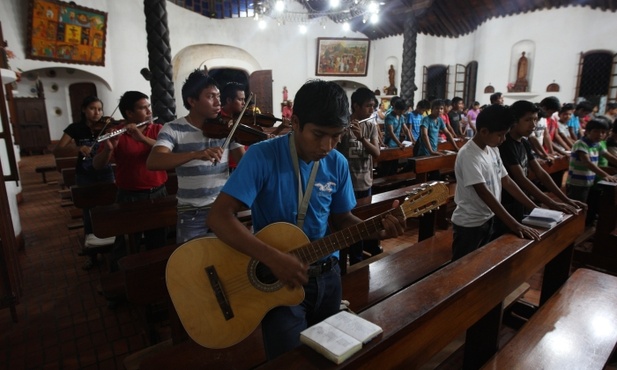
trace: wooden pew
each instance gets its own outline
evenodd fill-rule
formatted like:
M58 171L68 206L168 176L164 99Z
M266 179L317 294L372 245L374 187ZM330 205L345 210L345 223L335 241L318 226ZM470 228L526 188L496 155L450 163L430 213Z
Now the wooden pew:
M547 370L574 369L604 369L617 342L617 277L586 269L577 269L561 289L538 310L509 343L499 350L482 369L486 370L543 368Z
M409 160L411 161L413 170L416 174L416 181L421 182L425 182L429 179L427 177L429 173L434 171L447 172L454 172L454 166L457 155L454 153L450 154L435 156L431 156L415 157Z
M442 233L436 236L410 246L371 264L357 269L342 277L343 298L350 302L350 308L355 311L361 311L391 296L447 264L451 258L452 233ZM225 350L214 350L203 348L191 341L180 343L174 338L175 345L152 355L143 361L140 368L145 369L167 369L173 363L175 368L190 369L200 369L209 366L221 366L241 369L253 367L265 362L259 329L248 338L239 344ZM158 261L152 258L158 250L128 256L121 259L121 268L126 274L126 279L137 276L133 288L127 287L127 297L134 294L129 292L134 289L139 289L137 301L144 303L167 296L167 291L163 280L165 264L173 249L169 247L157 253ZM235 358L235 354L244 351L252 355L247 358ZM172 333L180 329L172 327ZM161 276L154 280L152 276ZM147 253L148 257L143 258Z
M111 205L102 207L96 207L91 210L93 228L93 232L97 237L102 238L110 237L120 235L130 235L141 231L176 225L177 217L176 204L177 206L177 199L173 194L165 197L152 200L137 201L130 203L115 203Z
M569 168L569 157L565 156L560 156L551 163L541 159L536 159L540 165L546 172L550 174L554 174L563 171L567 171ZM529 171L528 178L531 180L536 180L535 175L533 171Z
M259 367L265 369L297 368L310 369L358 368L364 369L387 368L416 368L422 365L458 336L467 332L463 368L477 368L487 361L497 350L498 334L501 321L502 302L508 295L545 265L541 302L545 302L568 278L572 249L572 244L584 228L584 215L570 216L555 228L543 232L541 241L529 241L507 234L466 256L446 266L385 300L360 312L360 316L382 327L384 333L364 346L361 351L342 364L337 366L305 345Z
M56 165L46 165L42 166L38 166L35 168L35 172L41 174L43 183L47 183L47 179L46 176L47 172L50 172L57 171L57 169Z
M615 251L615 246L617 246L617 186L599 184L599 188L601 189L600 202L598 209L598 217L592 250L586 251L575 250L575 260L580 262L585 265L601 269L617 275L617 255Z

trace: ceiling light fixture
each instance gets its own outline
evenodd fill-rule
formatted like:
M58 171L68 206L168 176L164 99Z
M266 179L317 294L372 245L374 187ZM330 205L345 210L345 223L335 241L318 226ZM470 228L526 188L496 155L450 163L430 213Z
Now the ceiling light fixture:
M330 0L330 5L326 2L311 0L262 0L255 3L255 17L266 16L274 19L280 24L287 22L296 22L305 23L317 18L328 17L334 22L342 24L348 22L357 17L362 17L364 23L369 19L374 23L377 21L379 12L380 4L373 0Z

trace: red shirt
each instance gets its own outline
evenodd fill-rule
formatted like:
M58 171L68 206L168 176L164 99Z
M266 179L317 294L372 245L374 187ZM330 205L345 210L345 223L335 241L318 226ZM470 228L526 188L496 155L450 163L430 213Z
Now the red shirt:
M116 167L116 183L119 189L128 190L143 190L155 188L165 184L167 180L167 171L151 171L146 168L146 161L152 148L148 145L137 141L127 134L122 134L114 151ZM144 136L156 140L159 132L163 126L159 124L152 123L147 125L143 132Z

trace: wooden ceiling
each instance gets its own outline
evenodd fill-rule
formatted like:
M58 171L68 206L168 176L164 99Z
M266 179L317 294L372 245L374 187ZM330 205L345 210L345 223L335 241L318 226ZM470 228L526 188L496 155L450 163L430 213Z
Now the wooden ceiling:
M513 15L537 10L573 6L587 7L613 12L617 11L617 0L381 0L380 19L378 24L364 23L361 16L352 19L350 23L352 30L365 34L369 39L374 40L402 34L405 22L412 17L417 24L418 32L429 35L447 37L458 37L473 32L484 22L492 18ZM212 18L224 18L252 16L252 10L264 0L170 0L171 2ZM308 10L318 11L326 8L328 0L296 0Z
M403 33L404 23L409 16L415 16L418 32L429 35L447 37L458 37L473 32L483 23L492 18L518 14L537 10L564 7L583 3L588 7L615 12L617 8L617 1L607 0L591 0L583 1L561 0L385 0L380 12L380 21L377 25L363 24L361 19L354 19L352 23L352 30L364 33L369 38L373 40Z

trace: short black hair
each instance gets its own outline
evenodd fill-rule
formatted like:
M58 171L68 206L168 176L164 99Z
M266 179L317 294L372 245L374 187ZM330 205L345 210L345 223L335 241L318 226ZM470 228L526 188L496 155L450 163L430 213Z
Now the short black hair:
M532 113L538 113L539 109L534 103L524 100L520 100L513 103L510 107L511 111L516 123L520 119L527 113L531 112Z
M558 98L554 96L550 96L545 98L540 102L540 107L553 111L559 111L560 109L560 102Z
M294 103L293 115L297 117L301 131L306 123L311 123L319 126L342 127L347 127L349 123L349 104L347 96L343 88L334 82L316 79L307 81L298 91L295 96Z
M447 106L452 106L453 104L452 105L452 100L448 99L444 99L444 105Z
M608 111L613 109L617 109L617 102L610 102L606 104L606 110Z
M598 117L591 120L587 123L585 128L585 132L588 133L595 129L606 130L608 131L610 128L610 122L606 119Z
M502 93L500 92L496 92L490 95L490 101L492 104L496 102L501 96L502 98Z
M594 105L592 102L586 101L581 101L581 102L577 104L575 109L576 111L580 110L589 111L589 112L593 111L594 107Z
M566 103L560 108L559 112L560 114L570 110L575 110L575 109L574 105L570 103Z
M404 110L407 108L407 104L406 103L402 98L397 98L399 99L393 100L391 102L393 109L398 110Z
M499 105L491 105L480 112L477 117L476 124L477 131L485 127L490 132L506 131L510 129L514 122L514 116L510 107Z
M201 69L196 69L191 73L189 74L182 87L182 94L183 104L186 109L190 110L191 107L187 99L192 98L198 100L200 95L203 90L209 87L213 86L218 88L216 81L205 71Z
M368 101L376 101L376 97L373 91L365 87L361 87L352 93L351 98L351 108L353 112L355 103L360 106L364 105Z
M452 104L453 106L458 104L461 100L462 101L464 100L460 97L456 96L452 99Z
M126 111L128 110L130 111L134 109L136 102L142 99L148 99L147 95L138 91L127 91L121 96L119 103L118 108L122 116L127 119Z
M444 107L445 105L442 99L436 99L431 102L431 109L437 109L437 111L439 107Z
M431 104L430 103L428 100L424 99L418 102L416 108L419 109L430 109Z
M221 101L222 105L223 105L227 104L227 100L230 99L232 100L236 98L238 92L241 91L245 92L245 87L243 84L236 82L229 82L222 88L221 93Z

